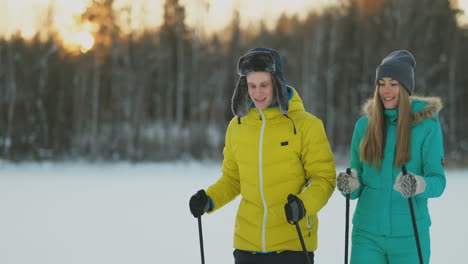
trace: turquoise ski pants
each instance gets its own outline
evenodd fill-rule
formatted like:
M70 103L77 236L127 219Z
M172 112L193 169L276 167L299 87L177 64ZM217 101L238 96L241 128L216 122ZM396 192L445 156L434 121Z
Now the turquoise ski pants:
M351 264L363 264L367 263L378 264L419 264L419 260L418 255L415 238L414 236L402 237L387 237L373 234L354 228L352 235ZM429 264L430 252L430 237L428 229L421 232L419 232L419 237L424 264Z

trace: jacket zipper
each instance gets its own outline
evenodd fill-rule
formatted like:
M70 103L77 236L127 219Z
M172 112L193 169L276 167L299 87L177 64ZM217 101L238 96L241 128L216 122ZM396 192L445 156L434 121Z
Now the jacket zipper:
M267 253L266 248L266 242L265 235L266 223L268 211L267 205L264 194L263 185L263 171L262 166L263 160L262 162L263 156L263 137L266 124L266 119L264 115L260 109L258 109L259 114L261 115L262 123L259 142L259 181L260 193L264 209L263 219L262 224L262 251Z

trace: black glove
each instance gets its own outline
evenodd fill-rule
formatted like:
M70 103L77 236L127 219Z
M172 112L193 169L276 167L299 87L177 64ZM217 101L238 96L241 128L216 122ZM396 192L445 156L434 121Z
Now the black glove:
M299 221L305 216L306 212L303 203L300 198L292 194L289 194L288 198L288 202L286 203L284 207L286 215L287 221L291 224L293 224Z
M193 216L197 218L198 217L211 210L211 204L208 197L205 192L205 190L201 189L203 190L200 190L190 198L189 207L190 205L190 210Z

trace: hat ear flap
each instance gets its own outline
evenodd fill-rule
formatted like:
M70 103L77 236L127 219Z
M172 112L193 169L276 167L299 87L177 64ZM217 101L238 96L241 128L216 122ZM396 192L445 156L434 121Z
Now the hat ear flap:
M276 100L282 113L284 115L288 113L289 103L286 84L282 81L275 75L273 75L273 80L275 83L274 87L275 87Z
M240 77L237 83L232 99L232 110L233 114L239 117L246 116L248 113L252 102L248 94L247 81L245 76L241 76L243 77Z

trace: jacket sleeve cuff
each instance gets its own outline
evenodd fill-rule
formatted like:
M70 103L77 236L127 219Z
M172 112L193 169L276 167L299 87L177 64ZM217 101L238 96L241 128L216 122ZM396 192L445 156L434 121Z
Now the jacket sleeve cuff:
M210 209L209 207L208 212L212 211L214 208L215 207L213 199L209 196L207 196L210 204Z

